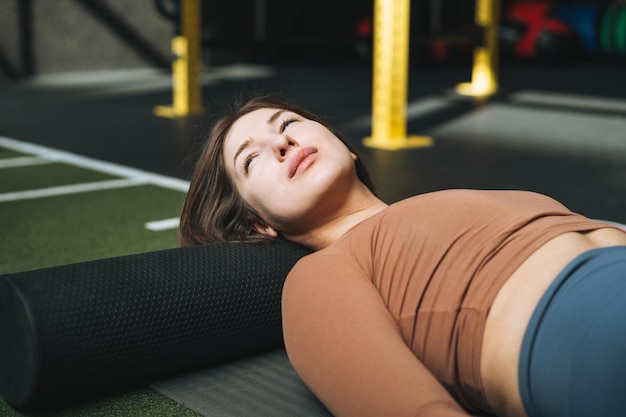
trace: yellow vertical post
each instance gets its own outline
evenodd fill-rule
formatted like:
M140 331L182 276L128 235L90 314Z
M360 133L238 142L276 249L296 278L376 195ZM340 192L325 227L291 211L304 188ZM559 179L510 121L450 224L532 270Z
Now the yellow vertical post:
M433 143L431 137L415 136L406 136L406 108L408 76L410 6L410 0L375 0L374 21L374 43L373 72L372 135L363 141L366 146L390 150L396 150L412 147L429 146Z
M476 0L476 13L475 18L476 24L483 30L483 44L475 48L474 53L474 59L471 82L467 83L462 83L457 86L456 91L460 94L481 97L488 96L496 93L498 89L497 72L498 48L498 40L497 42L500 10L500 0Z
M180 0L180 6L181 34L176 36L172 40L172 51L174 58L172 66L173 92L173 106L158 106L153 110L157 116L173 118L203 112L200 77L201 55L201 9L200 0Z

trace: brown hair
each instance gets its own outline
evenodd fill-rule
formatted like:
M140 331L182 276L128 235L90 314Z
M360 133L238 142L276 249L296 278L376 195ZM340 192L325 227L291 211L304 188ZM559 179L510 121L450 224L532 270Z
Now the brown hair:
M189 189L182 210L178 235L178 243L182 246L187 246L220 241L265 242L272 239L254 230L251 225L252 220L260 218L247 204L239 194L226 170L223 155L223 145L226 137L235 122L241 117L256 110L267 108L290 111L310 120L318 122L327 128L335 135L355 154L355 150L342 134L316 115L304 108L279 98L262 96L236 106L233 110L215 122L207 138L203 150L192 175ZM375 194L373 183L361 159L357 158L355 165L357 177Z

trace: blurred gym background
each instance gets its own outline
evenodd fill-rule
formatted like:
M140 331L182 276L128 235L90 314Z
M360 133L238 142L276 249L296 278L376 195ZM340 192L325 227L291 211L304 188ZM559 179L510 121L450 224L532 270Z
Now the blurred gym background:
M35 75L61 72L146 67L169 69L171 62L170 40L179 29L177 0L4 0L0 12L0 80L14 81ZM206 1L202 1L202 62L208 66L241 63L280 64L293 63L330 64L360 62L367 66L371 61L372 17L373 0L318 1L252 0ZM623 60L626 55L626 2L611 0L503 0L500 30L501 60L545 61L554 60ZM474 1L423 0L411 2L411 60L421 64L457 62L470 59L477 32L473 17Z

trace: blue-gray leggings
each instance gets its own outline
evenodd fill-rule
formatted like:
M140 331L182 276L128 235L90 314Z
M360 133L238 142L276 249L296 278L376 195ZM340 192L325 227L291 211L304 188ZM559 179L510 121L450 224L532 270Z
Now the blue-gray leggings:
M530 417L626 417L626 245L592 250L579 256L563 270L541 299L531 319L522 344L519 368L520 389L524 405Z

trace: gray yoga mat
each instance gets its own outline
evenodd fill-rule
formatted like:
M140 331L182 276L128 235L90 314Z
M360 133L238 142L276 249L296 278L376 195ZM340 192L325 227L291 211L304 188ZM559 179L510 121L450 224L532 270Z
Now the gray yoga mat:
M285 350L278 350L253 356L178 377L157 382L150 385L156 391L206 417L332 417L332 415L308 389L297 375L289 362ZM489 417L489 415L478 413L474 417Z
M156 391L206 417L332 417L331 413L318 401L299 378L289 362L285 351L281 349L248 357L177 377L156 382L150 386Z

